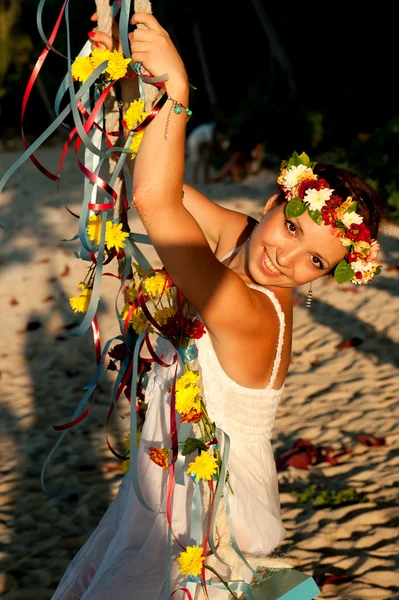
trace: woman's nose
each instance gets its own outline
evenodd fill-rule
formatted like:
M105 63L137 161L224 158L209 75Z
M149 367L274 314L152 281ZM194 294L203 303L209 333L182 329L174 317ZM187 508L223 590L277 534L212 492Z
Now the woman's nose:
M294 263L296 257L298 256L299 248L295 246L291 247L277 250L276 257L277 264L283 267L291 267Z

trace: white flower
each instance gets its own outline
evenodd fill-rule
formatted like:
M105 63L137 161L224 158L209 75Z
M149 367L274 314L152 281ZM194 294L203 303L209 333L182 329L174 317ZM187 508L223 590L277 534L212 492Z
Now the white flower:
M321 210L326 203L326 201L330 199L331 195L333 194L333 190L329 188L323 188L319 190L312 188L314 189L308 189L306 192L303 200L306 204L311 210Z
M374 261L366 262L361 260L357 260L349 264L355 273L357 272L366 273L370 271L374 271L378 266L378 263Z
M312 169L305 165L301 164L300 165L291 167L292 168L288 169L284 177L283 187L287 189L287 190L291 190L299 185L303 181L307 179L315 180L317 178L313 173Z
M352 212L345 212L341 220L344 225L348 228L353 224L359 224L363 222L363 218L354 211Z

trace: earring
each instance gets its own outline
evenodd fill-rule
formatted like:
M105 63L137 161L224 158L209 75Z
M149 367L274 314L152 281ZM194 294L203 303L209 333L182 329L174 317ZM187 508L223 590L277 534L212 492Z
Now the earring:
M306 303L306 308L310 308L311 307L312 299L312 282L310 282L308 290L307 298Z

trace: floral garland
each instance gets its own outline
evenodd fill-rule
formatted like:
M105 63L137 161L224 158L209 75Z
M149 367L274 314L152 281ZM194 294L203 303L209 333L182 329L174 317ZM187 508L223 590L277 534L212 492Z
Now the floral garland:
M339 284L349 281L356 284L368 284L372 278L381 272L381 265L376 261L379 246L376 240L372 240L370 231L363 222L363 217L356 212L357 202L350 196L344 199L337 195L325 179L321 179L314 173L313 169L316 163L311 161L305 152L299 156L295 151L289 160L283 162L281 171L277 181L281 186L287 200L286 213L287 217L295 218L307 211L314 222L338 229L341 244L347 248L347 253L334 270L334 276Z

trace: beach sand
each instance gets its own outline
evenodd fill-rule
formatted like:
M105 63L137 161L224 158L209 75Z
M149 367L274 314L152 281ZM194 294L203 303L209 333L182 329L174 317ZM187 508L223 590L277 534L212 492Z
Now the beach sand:
M118 461L107 446L105 426L110 403L113 378L108 370L101 379L94 407L86 420L67 435L46 470L44 484L52 498L42 493L40 477L42 466L60 435L52 426L69 422L95 369L95 357L90 330L78 338L70 335L81 319L70 309L68 298L78 294L77 285L86 273L87 263L74 257L76 242L63 242L76 235L77 220L63 207L63 200L71 211L80 212L84 181L71 149L63 168L59 195L55 183L44 177L28 159L11 178L0 196L1 250L1 328L0 353L1 416L0 447L1 460L0 593L5 599L50 598L69 563L95 527L118 489L122 476ZM399 226L385 223L380 236L383 273L368 286L338 285L333 282L316 282L311 310L305 308L306 289L297 291L292 362L275 422L273 444L276 457L292 449L298 440L305 440L330 457L339 453L336 463L315 461L307 470L284 463L279 471L282 516L288 535L276 552L295 560L298 569L312 575L321 586L321 597L380 600L399 598L398 540L399 392ZM221 183L198 187L221 205L258 217L275 181L272 174L264 170L241 183ZM106 275L102 282L99 318L102 345L118 334L114 305L119 281ZM121 453L128 425L129 403L122 397L107 429L111 446ZM56 145L39 149L37 156L50 172L56 172L62 148ZM21 149L0 153L1 175L21 155ZM144 232L132 209L129 221L134 232ZM153 251L143 249L155 268L161 265ZM347 489L353 488L352 502L343 503ZM310 503L313 489L319 504ZM107 272L116 272L112 262ZM382 445L373 445L379 437Z

